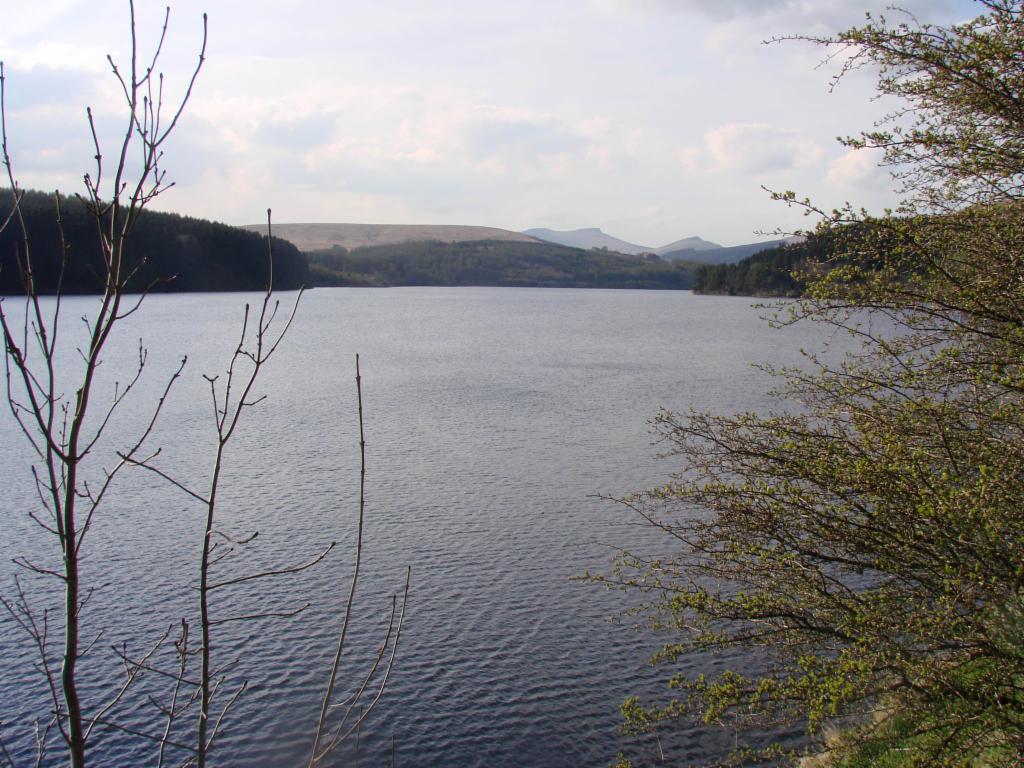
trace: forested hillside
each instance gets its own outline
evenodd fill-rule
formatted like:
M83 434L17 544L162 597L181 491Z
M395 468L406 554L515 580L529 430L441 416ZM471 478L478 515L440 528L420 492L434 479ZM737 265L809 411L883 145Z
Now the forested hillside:
M668 262L654 256L639 257L604 251L578 249L548 243L489 240L457 242L439 241L406 242L349 249L337 247L325 251L301 252L290 242L274 237L274 288L293 289L303 286L361 286L464 285L672 289L690 288L695 265L685 262ZM138 270L128 283L129 290L184 291L260 290L267 284L267 237L251 231L204 220L147 210L138 220L130 236L127 268ZM60 227L57 223L54 195L27 191L19 205L26 225L38 292L55 293L60 275L62 230L67 259L62 290L66 293L94 293L101 290L103 269L94 224L80 199L60 196ZM25 251L18 226L8 226L0 236L0 294L19 294L23 286L17 257ZM0 195L0 221L11 213L11 195Z
M702 264L693 269L693 290L698 293L729 295L770 296L783 296L794 297L802 294L806 286L803 276L810 272L817 273L823 269L833 248L834 238L812 237L803 242L780 245L750 256L734 264Z
M340 248L310 253L312 279L316 285L375 285L379 286L450 285L673 289L690 288L692 264L666 262L656 257L637 257L604 251L586 250L545 243L484 240L467 242L448 242L432 241L367 247L350 250Z
M266 236L211 221L146 210L138 220L130 236L126 268L138 270L127 285L130 291L140 291L151 285L154 291L213 291L260 290L266 286L268 261ZM29 190L19 204L27 231L37 289L44 294L56 292L61 260L61 228L66 246L67 263L63 281L63 292L80 294L101 291L103 269L94 220L79 199L60 195L61 227L57 227L54 195ZM274 288L290 290L309 283L307 258L291 243L274 237ZM13 223L0 234L0 294L15 294L23 292L17 256L25 251L20 228ZM5 220L12 210L11 193L0 191L0 221Z

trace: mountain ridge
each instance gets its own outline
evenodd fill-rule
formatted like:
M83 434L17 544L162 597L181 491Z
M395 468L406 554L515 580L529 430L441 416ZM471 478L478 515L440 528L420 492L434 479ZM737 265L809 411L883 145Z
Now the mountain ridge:
M714 249L702 249L684 248L665 252L659 255L666 260L675 261L679 260L695 262L713 265L728 264L735 264L749 257L781 246L802 242L803 238L797 237L788 237L773 240Z
M523 234L548 242L584 249L605 248L632 255L638 255L652 253L666 260L675 261L679 260L712 264L735 263L748 256L792 241L792 238L779 239L733 246L723 246L696 236L683 238L656 248L640 245L619 239L604 232L599 228L594 227L574 230L554 230L543 228L524 229Z
M523 230L522 234L544 241L566 246L580 248L587 250L606 248L610 251L614 251L631 255L654 252L655 249L623 240L607 234L597 227L562 231L545 228L535 228Z
M481 241L486 240L537 242L537 239L521 233L494 227L467 225L420 225L398 224L328 223L293 223L274 223L273 228L274 235L289 241L302 251L326 250L338 246L349 249L369 246L437 240L444 242ZM248 224L239 228L265 234L267 224Z
M349 250L368 247L435 241L451 243L494 241L548 243L585 250L605 250L631 256L653 254L665 260L713 264L735 263L752 254L778 246L788 241L779 239L733 246L723 246L696 236L686 237L659 247L651 247L626 241L604 232L598 226L564 231L545 228L533 228L518 232L501 228L472 225L434 225L286 222L273 224L274 235L295 245L299 250L307 253L341 247ZM263 234L267 225L249 224L240 228Z

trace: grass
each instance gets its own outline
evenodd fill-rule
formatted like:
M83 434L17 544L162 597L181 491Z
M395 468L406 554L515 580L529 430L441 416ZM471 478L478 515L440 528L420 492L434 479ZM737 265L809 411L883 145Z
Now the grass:
M956 694L924 703L912 699L906 702L891 702L877 714L872 723L837 734L832 739L828 768L918 768L922 766L941 768L1001 768L1020 765L1020 754L1006 731L1008 713L1016 720L1013 730L1019 735L1021 707L1000 707L992 703L990 683L999 675L992 659L979 659L951 672L946 690L981 694L979 699ZM980 706L979 701L988 701L988 706Z

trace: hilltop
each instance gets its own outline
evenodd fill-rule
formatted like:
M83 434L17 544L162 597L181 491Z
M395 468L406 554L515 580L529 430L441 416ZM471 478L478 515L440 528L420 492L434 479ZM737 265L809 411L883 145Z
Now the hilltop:
M436 241L447 242L494 241L538 242L537 238L521 233L492 227L459 225L410 225L343 223L274 223L273 228L274 235L289 241L302 251L327 250L337 246L346 249L413 242ZM242 225L241 229L266 233L266 224Z
M518 232L495 227L464 225L425 225L338 223L278 223L273 226L274 235L294 244L301 252L310 253L340 248L350 251L362 248L431 242L451 243L490 242L547 243L588 251L604 251L632 256L654 254L667 261L680 261L695 264L733 264L750 255L786 244L793 239L775 240L731 246L723 246L696 236L686 237L658 247L651 247L634 243L612 236L595 227L563 231L544 228L533 228ZM240 228L263 234L266 224L249 224Z
M652 248L635 244L606 234L600 229L596 227L565 231L561 231L543 228L526 229L523 234L548 242L575 248L588 249L604 249L630 255L654 252Z
M730 246L723 246L696 236L686 237L658 247L639 245L607 234L597 227L563 231L540 228L524 230L523 234L548 242L583 249L604 249L630 255L653 254L667 260L714 264L735 263L753 254L791 242L792 238Z

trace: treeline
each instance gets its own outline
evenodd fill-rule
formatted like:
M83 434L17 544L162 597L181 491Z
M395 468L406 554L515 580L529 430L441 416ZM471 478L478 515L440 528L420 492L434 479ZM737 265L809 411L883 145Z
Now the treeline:
M800 296L806 287L806 282L800 277L800 273L813 270L828 258L829 243L818 237L812 237L803 242L781 245L752 255L734 264L700 265L693 270L693 290L698 293L730 295L775 296Z
M735 264L695 266L693 270L693 290L698 293L753 296L794 297L803 296L808 284L842 267L842 279L849 283L855 278L864 281L886 268L886 260L878 254L895 255L920 246L906 233L914 228L941 225L943 218L917 216L909 219L891 219L883 224L878 220L867 220L853 224L837 225L811 235L802 242L782 245L753 255ZM902 280L921 272L919 267L911 268L904 266Z
M222 224L184 216L147 210L138 219L128 241L126 268L138 268L128 285L129 292L150 289L162 292L261 290L267 285L268 261L266 236ZM60 196L60 213L66 251L66 265L63 276L63 292L75 295L102 292L104 270L96 232L96 221L79 198ZM31 191L23 195L20 208L27 232L37 290L44 295L56 292L62 263L61 229L56 222L55 195ZM273 241L274 270L273 279L275 289L291 290L311 283L307 259L293 244L275 237ZM17 294L24 291L18 257L24 252L23 235L14 220L0 234L0 294ZM0 190L0 222L6 220L13 207L11 192Z
M401 286L475 286L682 289L692 286L691 264L666 262L655 256L638 257L603 251L585 250L547 243L484 240L457 242L428 241L363 247L350 250L340 247L309 253L311 275L316 285Z

